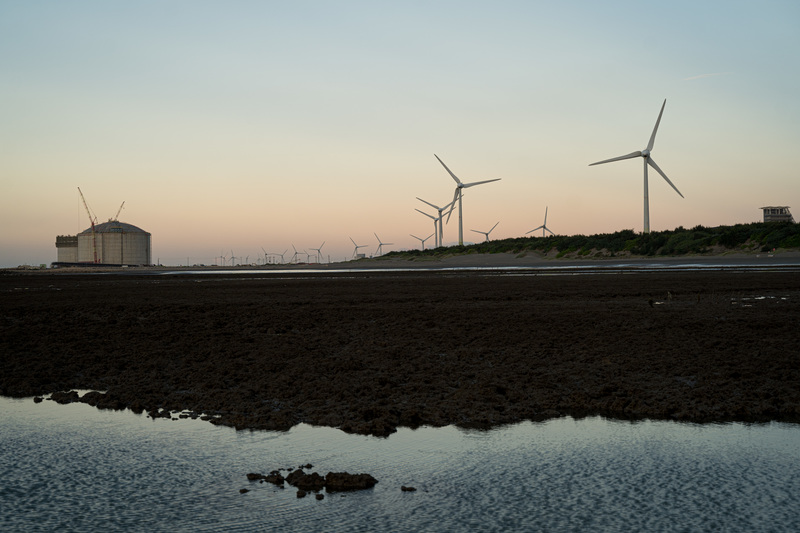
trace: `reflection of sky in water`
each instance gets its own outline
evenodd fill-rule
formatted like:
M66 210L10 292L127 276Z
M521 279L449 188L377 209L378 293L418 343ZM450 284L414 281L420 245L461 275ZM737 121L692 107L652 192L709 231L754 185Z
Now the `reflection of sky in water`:
M800 458L800 426L783 424L755 425L698 425L661 422L612 422L596 417L577 420L569 418L503 427L487 432L446 428L403 429L386 439L345 434L335 429L301 425L286 433L236 431L193 420L154 420L127 412L99 411L84 404L63 405L0 398L0 526L5 531L122 529L127 530L302 530L409 531L664 530L789 531L799 530ZM323 501L296 498L294 489L247 482L245 474L310 463L323 475L329 471L369 472L380 481L372 491L327 495ZM417 492L401 493L401 485L417 487Z

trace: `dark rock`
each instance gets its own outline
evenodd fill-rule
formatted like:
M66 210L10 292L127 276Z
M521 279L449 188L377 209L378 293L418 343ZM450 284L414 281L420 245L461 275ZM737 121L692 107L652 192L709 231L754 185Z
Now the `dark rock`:
M262 479L266 479L264 478L266 477L261 474L255 473L248 473L246 476L249 481L254 481Z
M320 493L319 493L315 495L315 496L317 500L322 500L324 499L324 495Z
M418 490L414 487L408 486L401 486L401 491L406 492L412 492Z
M371 488L378 482L373 476L364 473L358 474L350 474L346 472L338 473L329 472L325 477L325 484L326 490L330 492L337 491L344 491L361 490Z
M67 404L79 401L79 396L77 391L71 390L73 391L65 392L61 391L52 393L51 395L51 399L56 402L60 404Z
M249 492L249 489L243 488L238 491L242 494Z
M34 397L33 401L35 402L33 403L40 403L44 400L43 399L42 397Z
M294 471L285 478L285 481L291 485L303 490L312 491L316 491L325 488L326 484L326 479L316 473L307 474L303 471L298 469Z
M267 482L272 483L276 485L283 485L285 481L285 478L277 472L275 472L263 477L263 480Z
M306 496L306 491L302 490L298 490L296 494L297 498L302 498Z

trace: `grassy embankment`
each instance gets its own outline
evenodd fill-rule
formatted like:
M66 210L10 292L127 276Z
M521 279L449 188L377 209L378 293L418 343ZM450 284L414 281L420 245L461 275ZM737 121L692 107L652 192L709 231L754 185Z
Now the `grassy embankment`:
M511 253L517 254L538 253L556 258L570 257L674 256L733 252L750 253L766 252L781 249L800 249L800 224L790 223L750 223L731 226L705 227L699 225L690 229L679 227L673 230L652 232L647 234L638 234L631 230L624 230L609 234L510 238L467 245L387 253L381 258L410 259L430 259L453 255Z

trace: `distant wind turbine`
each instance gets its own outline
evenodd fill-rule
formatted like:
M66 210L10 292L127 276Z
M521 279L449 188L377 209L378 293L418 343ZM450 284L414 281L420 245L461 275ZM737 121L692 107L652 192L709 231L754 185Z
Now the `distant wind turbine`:
M349 237L351 241L354 245L355 246L354 251L353 258L356 258L358 254L358 249L366 247L368 245L359 245L351 238L353 237Z
M291 244L292 248L294 251L292 258L290 259L290 263L296 263L297 261L298 252L296 248L293 244Z
M438 223L442 220L442 216L436 217L418 209L414 209L424 215L432 219L434 226L435 246L437 249L440 245L438 235L439 229Z
M452 201L444 206L440 207L418 197L417 198L418 200L432 207L437 210L439 216L433 220L435 227L438 220L438 224L437 247L442 246L443 238L443 227L442 222L443 216L443 212L452 206L453 206L455 200ZM425 213L421 211L419 211L428 216L430 216Z
M499 220L488 232L484 232L477 230L470 230L477 233L484 234L486 238L486 242L487 242L491 239L489 239L489 235L495 228L499 223Z
M647 146L644 150L633 152L629 154L605 160L590 164L589 166L597 165L615 161L639 157L643 158L644 177L643 181L644 185L644 218L643 233L650 233L649 212L648 173L648 165L654 168L673 189L683 198L683 196L677 188L662 171L651 157L656 135L666 102L665 99L649 141Z
M546 225L547 215L548 209L546 206L546 208L544 220L544 224L525 233L527 234L531 233L540 229L542 229L543 235L542 233L542 237L546 236L545 232L550 232L551 235L555 235Z
M452 204L458 201L459 220L459 237L458 241L459 245L463 245L463 228L462 205L462 189L482 184L501 180L499 178L468 183L464 183L456 177L438 156L434 154L437 159L456 182L456 186ZM450 211L448 214L448 222L454 206L452 205Z
M309 249L313 250L317 252L317 263L321 263L321 250L323 247L325 243L325 240L320 246L319 248L311 248Z
M435 232L423 239L412 234L409 235L421 242L422 249L424 252L425 248L425 241L435 236Z
M382 255L383 251L383 249L382 251L383 246L389 246L394 244L392 243L383 243L377 235L378 234L374 233L379 244L377 249L376 250L376 256L378 256Z

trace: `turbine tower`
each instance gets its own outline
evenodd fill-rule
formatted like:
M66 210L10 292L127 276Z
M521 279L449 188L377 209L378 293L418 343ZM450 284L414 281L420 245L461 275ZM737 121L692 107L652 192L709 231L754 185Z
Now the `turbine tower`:
M525 233L527 234L531 233L540 229L542 229L543 233L542 237L546 236L545 232L550 232L550 234L554 236L555 234L546 226L547 214L548 209L546 206L546 208L544 220L544 224Z
M423 239L412 234L408 234L421 242L422 249L424 252L425 248L425 241L435 236L435 232Z
M656 135L666 102L665 99L660 112L651 136L647 146L644 150L633 152L629 154L605 160L590 164L589 166L597 165L610 162L639 157L643 158L644 177L643 181L644 187L644 218L643 233L650 233L649 214L648 173L648 165L654 168L675 191L683 198L683 196L677 188L659 167L651 157Z
M486 238L486 242L487 242L491 239L489 239L489 235L495 228L499 223L499 220L488 232L484 232L477 230L470 230L477 233L484 234Z
M463 245L463 228L462 205L462 189L482 184L501 180L499 178L468 183L464 183L460 181L436 154L433 154L437 159L456 182L456 186L452 204L449 212L447 221L449 222L449 219L456 200L458 200L459 222L459 245Z
M383 243L377 235L378 234L374 233L379 244L377 249L376 250L376 256L378 256L382 255L382 247L386 245L387 246L393 245L393 243Z

